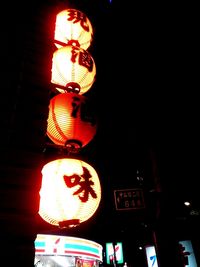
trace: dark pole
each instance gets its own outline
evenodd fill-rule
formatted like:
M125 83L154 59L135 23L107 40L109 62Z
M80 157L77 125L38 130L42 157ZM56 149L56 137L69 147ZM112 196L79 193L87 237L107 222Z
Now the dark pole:
M114 242L112 243L113 247L113 263L114 267L117 267L117 262L116 255L115 246L116 242Z

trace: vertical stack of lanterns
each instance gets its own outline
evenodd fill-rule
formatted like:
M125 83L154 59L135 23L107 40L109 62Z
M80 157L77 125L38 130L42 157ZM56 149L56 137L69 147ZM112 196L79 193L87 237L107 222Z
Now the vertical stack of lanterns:
M57 14L56 19L54 40L55 48L52 59L52 63L51 82L57 94L50 99L47 123L47 136L54 144L65 148L69 152L76 153L90 142L95 135L97 126L93 114L88 112L87 104L88 104L85 94L92 86L95 80L96 74L96 68L94 60L87 49L91 45L93 38L93 29L90 21L86 15L78 10L74 9L66 9ZM47 222L53 225L61 227L73 227L89 219L95 212L99 205L101 197L101 188L99 179L97 173L93 167L87 163L81 160L68 157L66 158L60 158L47 163L42 170L42 181L40 193L39 215Z

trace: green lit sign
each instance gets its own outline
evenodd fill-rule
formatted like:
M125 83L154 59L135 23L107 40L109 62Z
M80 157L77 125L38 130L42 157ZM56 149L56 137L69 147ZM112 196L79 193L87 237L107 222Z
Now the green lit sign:
M118 264L122 264L123 262L123 253L122 242L117 242L116 244L115 242L115 246L113 243L106 243L106 263L109 264L113 264L115 262Z

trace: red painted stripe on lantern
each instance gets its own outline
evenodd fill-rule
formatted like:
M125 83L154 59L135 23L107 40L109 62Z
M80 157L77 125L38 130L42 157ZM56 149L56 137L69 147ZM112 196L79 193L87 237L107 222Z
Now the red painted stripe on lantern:
M59 141L58 137L60 136L62 138L62 142L65 142L67 138L65 134L60 127L59 123L57 121L57 117L55 113L56 107L56 102L57 98L55 97L51 100L52 108L52 120L55 125L55 127L57 131L58 135L56 139L58 139L58 143Z

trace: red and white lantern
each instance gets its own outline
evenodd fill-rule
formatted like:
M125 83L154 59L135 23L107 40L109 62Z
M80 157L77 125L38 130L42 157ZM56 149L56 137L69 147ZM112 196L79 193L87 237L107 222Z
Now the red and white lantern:
M55 33L54 38L56 47L59 48L63 46L70 45L74 45L82 48L86 50L87 50L89 46L90 46L93 39L93 30L92 25L90 21L86 15L82 12L78 10L74 9L65 9L57 14L56 18Z
M47 135L51 140L55 144L63 146L67 146L68 148L77 149L81 148L88 144L92 140L96 133L97 129L97 125L94 114L92 112L90 105L85 96L74 93L65 93L63 94L59 94L53 97L50 101L49 108L49 112L47 122Z
M51 83L55 85L55 87L60 93L69 92L75 92L80 94L84 94L90 89L94 82L96 77L96 66L93 58L88 51L76 46L71 45L67 45L67 46L60 48L54 52L52 62L52 70Z
M42 183L40 191L40 197L39 214L44 220L53 225L60 226L68 226L69 222L77 221L80 223L85 221L92 217L99 205L101 197L101 187L98 175L94 168L86 162L76 159L64 158L49 162L42 168ZM72 224L70 227L77 226Z

